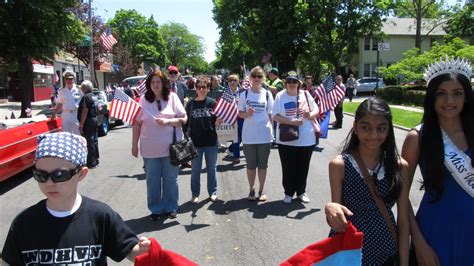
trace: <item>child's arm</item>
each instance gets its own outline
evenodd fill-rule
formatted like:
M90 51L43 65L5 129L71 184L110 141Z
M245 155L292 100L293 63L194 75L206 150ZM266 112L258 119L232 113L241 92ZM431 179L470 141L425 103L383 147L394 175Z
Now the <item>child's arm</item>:
M402 177L402 188L401 192L397 201L397 212L398 238L400 265L409 265L409 228L408 209L409 199L408 201L409 193L408 168L408 164L405 160L401 159L399 163L401 171Z
M417 257L417 261L419 265L429 265L440 266L439 261L436 254L425 240L417 223L411 203L409 200L407 205L409 225L409 229ZM402 148L401 156L408 164L407 173L408 185L408 193L409 193L419 158L419 135L417 131L413 130L408 133Z
M347 227L348 223L345 214L352 216L353 214L351 211L341 204L342 202L342 190L344 175L344 162L341 155L339 155L329 162L329 173L331 192L331 202L327 203L325 207L326 219L328 224L334 231L338 232L343 231Z
M135 259L135 257L147 252L150 246L151 242L145 237L140 237L139 239L139 243L138 243L135 245L127 256L128 259L133 262Z

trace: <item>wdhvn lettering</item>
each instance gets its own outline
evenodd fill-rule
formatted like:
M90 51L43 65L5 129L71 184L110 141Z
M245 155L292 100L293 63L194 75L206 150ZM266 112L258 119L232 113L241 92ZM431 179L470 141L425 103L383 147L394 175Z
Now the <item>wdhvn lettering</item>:
M22 253L25 264L59 264L74 263L91 261L100 258L102 249L102 245L91 245L89 246L76 246L72 248L52 249L48 249L32 250L22 251Z

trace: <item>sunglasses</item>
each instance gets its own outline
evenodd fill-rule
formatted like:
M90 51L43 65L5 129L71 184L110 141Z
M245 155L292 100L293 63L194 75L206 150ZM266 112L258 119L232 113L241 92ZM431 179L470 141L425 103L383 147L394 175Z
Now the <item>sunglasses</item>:
M179 72L174 71L170 71L172 72L168 72L170 73L168 74L175 75Z
M287 78L286 83L291 84L295 84L300 83L296 80L292 79L288 79Z
M258 75L252 74L251 77L254 78L262 79L263 77L263 75Z
M39 170L35 168L33 170L33 176L36 181L40 183L45 183L49 179L51 179L53 183L58 183L65 182L69 180L81 170L81 166L76 168L72 169L65 168L57 169L50 173L47 172L42 170Z
M74 80L74 78L65 78L65 80Z
M158 110L161 111L162 109L161 102L162 101L158 100L157 101Z
M208 88L205 86L196 86L196 90L204 90Z

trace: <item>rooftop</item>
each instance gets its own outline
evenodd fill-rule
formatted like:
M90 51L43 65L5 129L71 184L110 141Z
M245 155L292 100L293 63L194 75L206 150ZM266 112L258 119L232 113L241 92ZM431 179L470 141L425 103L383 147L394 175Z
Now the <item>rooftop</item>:
M382 30L386 35L416 35L416 20L413 18L387 18L387 20L383 23ZM437 36L441 36L446 35L446 33L442 26L446 24L446 20L428 19L422 19L422 24L421 34L424 35L428 34ZM437 26L433 29L433 25Z

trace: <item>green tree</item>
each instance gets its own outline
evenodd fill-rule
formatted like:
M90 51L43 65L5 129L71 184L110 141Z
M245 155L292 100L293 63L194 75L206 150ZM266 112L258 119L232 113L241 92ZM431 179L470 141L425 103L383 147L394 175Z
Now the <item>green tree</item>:
M448 21L447 25L446 30L450 38L456 37L469 39L469 42L472 46L474 43L474 3L468 3L458 12L454 13L452 17Z
M187 67L196 72L203 72L207 70L207 64L204 59L204 54L205 50L202 37L190 33L187 27L183 24L172 22L160 26L160 30L167 45L167 53L170 64L181 67Z
M7 0L0 3L0 24L3 28L0 32L0 56L7 64L17 66L19 70L20 84L22 95L21 117L27 117L26 109L31 108L31 93L33 85L33 73L31 61L34 59L48 61L53 58L58 49L63 43L70 42L76 42L84 36L84 30L81 23L72 13L69 9L77 6L79 2L75 0L52 1L48 0L39 0L35 1L21 0Z
M127 10L121 9L116 12L114 17L107 23L112 29L120 45L118 48L129 50L126 52L114 53L114 62L121 66L118 76L121 77L133 74L121 72L125 69L131 70L136 73L141 66L141 63L146 62L160 64L164 65L167 60L166 55L167 54L165 42L161 34L157 23L152 16L147 19L135 10ZM130 63L133 67L129 67Z

